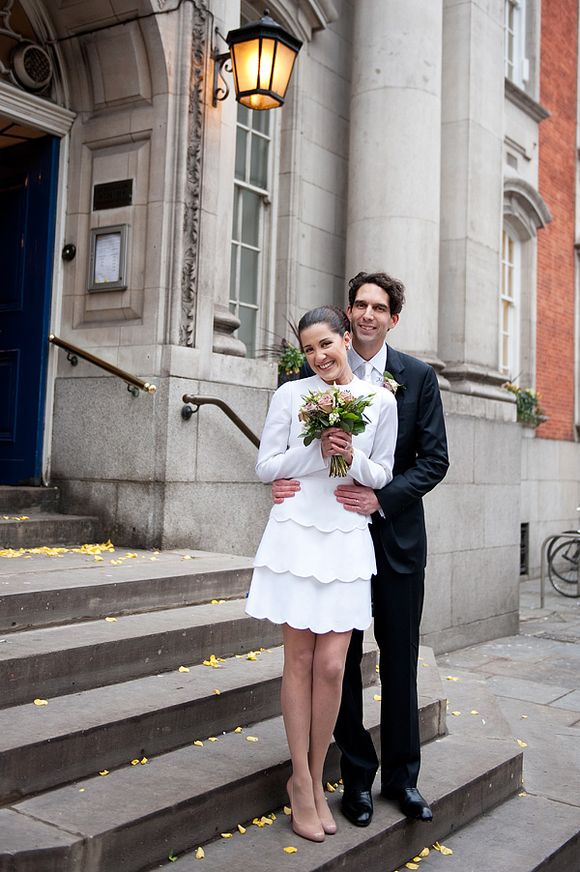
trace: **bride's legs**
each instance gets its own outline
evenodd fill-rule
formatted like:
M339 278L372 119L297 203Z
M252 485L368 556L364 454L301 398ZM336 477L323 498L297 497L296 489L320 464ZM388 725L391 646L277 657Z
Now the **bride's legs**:
M292 824L298 834L316 841L323 841L324 832L318 816L314 801L312 781L308 759L312 713L313 661L316 637L310 630L298 630L283 624L284 658L284 665L281 694L282 712L292 763L292 776L289 782L290 803L292 808Z
M351 635L351 631L341 633L331 632L316 636L314 652L310 736L309 765L313 788L316 809L326 832L331 833L336 832L336 825L327 804L322 783L324 764L336 722L340 705L344 668Z

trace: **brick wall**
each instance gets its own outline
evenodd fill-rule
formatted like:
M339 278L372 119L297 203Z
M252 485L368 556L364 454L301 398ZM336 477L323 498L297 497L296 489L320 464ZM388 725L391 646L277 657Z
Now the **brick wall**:
M572 440L574 423L574 361L575 233L576 139L577 76L577 34L578 0L543 0L541 31L541 70L540 101L552 115L540 124L539 189L552 214L553 222L538 235L537 343L536 382L542 398L541 403L550 419L537 433L544 438Z

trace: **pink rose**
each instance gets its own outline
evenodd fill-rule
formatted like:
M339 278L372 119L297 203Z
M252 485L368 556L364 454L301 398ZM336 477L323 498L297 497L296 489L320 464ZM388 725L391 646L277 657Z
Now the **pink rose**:
M334 407L334 403L332 395L326 393L321 396L318 400L317 405L320 410L321 411L326 414L330 413Z

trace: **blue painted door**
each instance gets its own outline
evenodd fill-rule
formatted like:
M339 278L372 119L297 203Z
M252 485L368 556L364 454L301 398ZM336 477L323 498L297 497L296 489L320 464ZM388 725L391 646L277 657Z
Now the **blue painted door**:
M0 151L0 484L41 484L48 329L49 325L56 204L59 141L53 137L48 136Z

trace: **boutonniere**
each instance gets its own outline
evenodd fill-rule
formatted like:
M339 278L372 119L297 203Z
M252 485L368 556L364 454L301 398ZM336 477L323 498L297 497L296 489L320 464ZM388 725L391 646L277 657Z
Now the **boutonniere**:
M397 382L391 372L385 371L383 375L383 386L389 390L395 395L399 389L406 390L406 385Z

